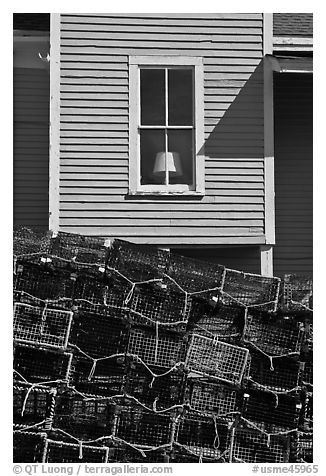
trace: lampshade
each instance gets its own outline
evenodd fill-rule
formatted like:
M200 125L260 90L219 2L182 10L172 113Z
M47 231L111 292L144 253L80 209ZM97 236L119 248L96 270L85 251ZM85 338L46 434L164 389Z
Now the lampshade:
M182 175L182 169L180 157L179 153L175 152L158 152L156 155L154 167L153 172L154 175L162 175L166 173L166 164L169 174L177 177Z

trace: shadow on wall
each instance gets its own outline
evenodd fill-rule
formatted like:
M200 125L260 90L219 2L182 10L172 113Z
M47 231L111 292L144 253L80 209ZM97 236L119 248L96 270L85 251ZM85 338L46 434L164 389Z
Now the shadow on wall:
M199 153L204 153L210 166L214 165L213 159L231 158L237 159L264 158L264 124L263 83L263 61L261 61L249 78L245 80L247 73L234 73L234 79L215 81L205 81L205 119L206 129L204 149L200 149Z

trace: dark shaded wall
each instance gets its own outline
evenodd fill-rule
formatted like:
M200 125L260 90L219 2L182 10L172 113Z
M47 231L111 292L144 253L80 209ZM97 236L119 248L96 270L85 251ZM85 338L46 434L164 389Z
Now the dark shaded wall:
M275 182L276 204L276 245L274 251L274 275L280 276L285 273L312 273L313 238L312 234L313 216L313 136L312 95L312 75L306 74L279 74L274 76L275 134Z

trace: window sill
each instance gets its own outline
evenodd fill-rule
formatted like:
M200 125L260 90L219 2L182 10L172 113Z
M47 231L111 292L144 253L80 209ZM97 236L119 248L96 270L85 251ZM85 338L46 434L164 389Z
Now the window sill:
M205 192L203 191L194 191L186 190L179 191L175 190L167 191L150 191L141 190L137 191L129 191L129 195L132 196L185 196L192 196L201 197L205 196Z

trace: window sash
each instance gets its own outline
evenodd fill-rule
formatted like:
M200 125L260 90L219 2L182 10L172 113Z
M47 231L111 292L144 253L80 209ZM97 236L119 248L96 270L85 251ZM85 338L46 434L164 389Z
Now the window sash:
M204 195L204 156L203 152L204 134L204 111L203 88L203 63L202 58L174 56L169 57L149 56L136 57L131 56L129 59L130 69L130 108L129 131L130 135L129 144L130 153L129 180L129 192L132 194L163 193L200 195ZM193 185L179 184L171 184L167 185L168 179L164 185L141 185L140 174L141 165L140 148L140 131L147 129L164 130L167 142L167 134L169 130L192 130L192 169ZM191 69L193 72L192 76L193 86L192 92L193 104L192 125L168 125L168 110L165 119L165 125L145 125L141 124L140 70L145 68L165 70L165 107L168 108L167 92L168 84L167 77L169 69Z

